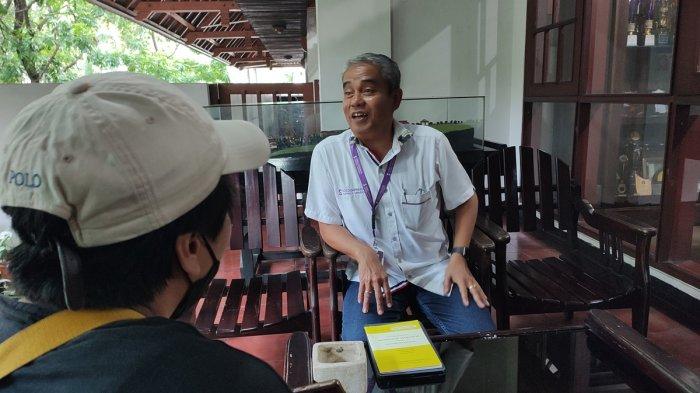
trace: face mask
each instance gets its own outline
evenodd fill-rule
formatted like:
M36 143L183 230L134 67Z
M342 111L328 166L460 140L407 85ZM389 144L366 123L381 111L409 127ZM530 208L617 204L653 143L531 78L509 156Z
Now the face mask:
M185 295L169 319L179 319L186 311L195 306L206 290L216 274L219 268L220 263L207 240L203 238L205 246L213 262L211 267L206 275L200 279L194 282L190 280L188 275L186 275L190 281L190 286Z

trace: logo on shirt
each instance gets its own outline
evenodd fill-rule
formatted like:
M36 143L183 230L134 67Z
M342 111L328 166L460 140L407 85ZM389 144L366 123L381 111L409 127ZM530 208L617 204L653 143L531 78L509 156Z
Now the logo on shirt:
M338 189L337 194L339 196L356 195L360 195L364 192L362 188L361 187L359 188L344 188Z

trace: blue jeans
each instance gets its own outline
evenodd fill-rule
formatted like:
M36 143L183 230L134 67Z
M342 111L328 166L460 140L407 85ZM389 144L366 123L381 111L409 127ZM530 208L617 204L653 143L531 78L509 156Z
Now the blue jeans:
M453 334L495 330L495 326L491 318L489 308L480 309L470 296L469 306L465 307L462 302L458 287L454 286L449 297L438 295L411 284L392 295L392 308L386 309L381 316L376 313L376 304L372 295L369 310L366 314L362 312L362 305L357 302L357 298L359 286L359 282L350 282L349 286L344 297L341 339L345 341L366 341L366 337L363 327L367 324L383 323L400 321L408 305L414 305L419 309L412 311L421 313L443 334Z

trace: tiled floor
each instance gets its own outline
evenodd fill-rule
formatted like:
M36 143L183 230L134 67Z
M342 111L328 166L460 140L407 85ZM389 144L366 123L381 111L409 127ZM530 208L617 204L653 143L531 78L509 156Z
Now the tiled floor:
M648 339L689 367L700 373L700 333L687 328L656 309L652 308L650 318ZM283 372L285 347L288 335L281 334L230 339L224 340L230 345L255 355L272 366L279 374ZM583 323L586 313L582 312L575 314L571 321L567 321L562 314L543 314L511 317L512 328L575 325ZM555 251L534 239L522 236L513 236L508 251L508 258L513 259L524 259L541 258L554 255ZM321 280L319 290L322 336L328 340L330 333L329 314L328 310L329 288L327 282ZM230 250L225 256L218 277L231 278L239 276L239 252ZM287 271L293 268L303 269L304 260L284 261L270 265L271 272ZM613 314L629 324L632 316L628 309L621 310L612 310Z

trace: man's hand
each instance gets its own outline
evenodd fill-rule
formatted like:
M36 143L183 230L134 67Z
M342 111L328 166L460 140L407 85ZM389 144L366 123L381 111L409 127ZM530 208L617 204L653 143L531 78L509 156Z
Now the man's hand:
M376 302L377 314L382 315L384 311L384 302L387 307L391 308L391 295L388 281L388 277L380 261L376 251L371 248L367 247L367 250L363 251L357 260L358 264L359 278L358 303L362 304L363 313L367 313L369 310L370 297L374 295Z
M450 258L449 264L445 272L444 287L445 296L449 293L453 283L458 286L464 306L469 306L469 293L474 299L480 309L490 305L486 296L477 282L468 269L466 259L461 254L453 253Z

